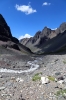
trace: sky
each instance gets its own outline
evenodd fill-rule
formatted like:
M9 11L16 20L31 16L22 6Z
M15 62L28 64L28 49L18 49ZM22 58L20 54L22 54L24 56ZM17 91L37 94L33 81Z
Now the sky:
M12 35L17 38L20 39L22 38L34 36L36 32L40 30L41 32L42 30L45 26L46 26L52 29L54 29L58 27L59 27L60 24L64 22L66 22L66 0L0 0L0 14L2 14L5 19L7 23L10 27Z

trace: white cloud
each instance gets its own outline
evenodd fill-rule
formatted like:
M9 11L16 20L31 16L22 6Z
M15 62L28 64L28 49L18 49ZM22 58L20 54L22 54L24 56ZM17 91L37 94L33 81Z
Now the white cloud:
M23 35L25 36L20 36L19 39L20 40L24 38L28 38L33 37L31 35L27 34Z
M23 12L27 15L37 12L36 9L33 9L30 4L30 3L29 1L28 5L20 5L16 4L15 7L17 10Z
M41 5L46 6L51 5L51 3L45 2Z

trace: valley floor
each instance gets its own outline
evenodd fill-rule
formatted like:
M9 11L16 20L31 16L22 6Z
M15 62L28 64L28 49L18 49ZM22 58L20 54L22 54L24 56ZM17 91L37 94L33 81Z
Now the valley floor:
M57 91L61 91L62 89L62 91L66 89L66 55L51 55L39 56L41 57L37 56L36 57L34 56L30 57L26 56L22 55L24 56L15 56L8 54L1 54L0 57L0 100L66 100L66 90L63 95L62 93L57 94ZM52 77L47 84L42 84L40 77L47 77L45 76L50 76ZM9 71L2 71L6 68L7 69L9 69ZM37 79L37 78L34 80L36 74L37 74L38 80ZM25 69L30 71L26 71L25 73ZM22 72L20 74L20 71L24 71ZM17 71L18 72L13 72L13 71ZM33 70L29 70L30 69L31 68ZM62 83L59 82L62 81ZM56 79L58 80L53 80Z

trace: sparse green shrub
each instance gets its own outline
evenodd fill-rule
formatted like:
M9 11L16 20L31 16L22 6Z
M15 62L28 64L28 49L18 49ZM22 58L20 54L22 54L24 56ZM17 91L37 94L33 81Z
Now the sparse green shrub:
M42 72L35 74L32 79L32 81L36 81L41 79L40 75L42 75Z
M63 97L66 92L66 89L62 89L58 91L57 92L55 95L58 96L62 95Z
M55 81L55 77L51 76L48 76L48 79L51 81Z
M66 60L64 60L63 63L66 64Z

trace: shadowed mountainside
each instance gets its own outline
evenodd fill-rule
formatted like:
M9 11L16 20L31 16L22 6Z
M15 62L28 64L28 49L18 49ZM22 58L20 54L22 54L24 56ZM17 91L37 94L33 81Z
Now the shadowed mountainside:
M5 49L9 49L8 48L16 50L22 53L23 54L31 54L32 53L30 49L21 44L20 44L18 39L12 36L10 28L7 24L5 20L1 14L0 15L0 48L6 47L5 48Z

